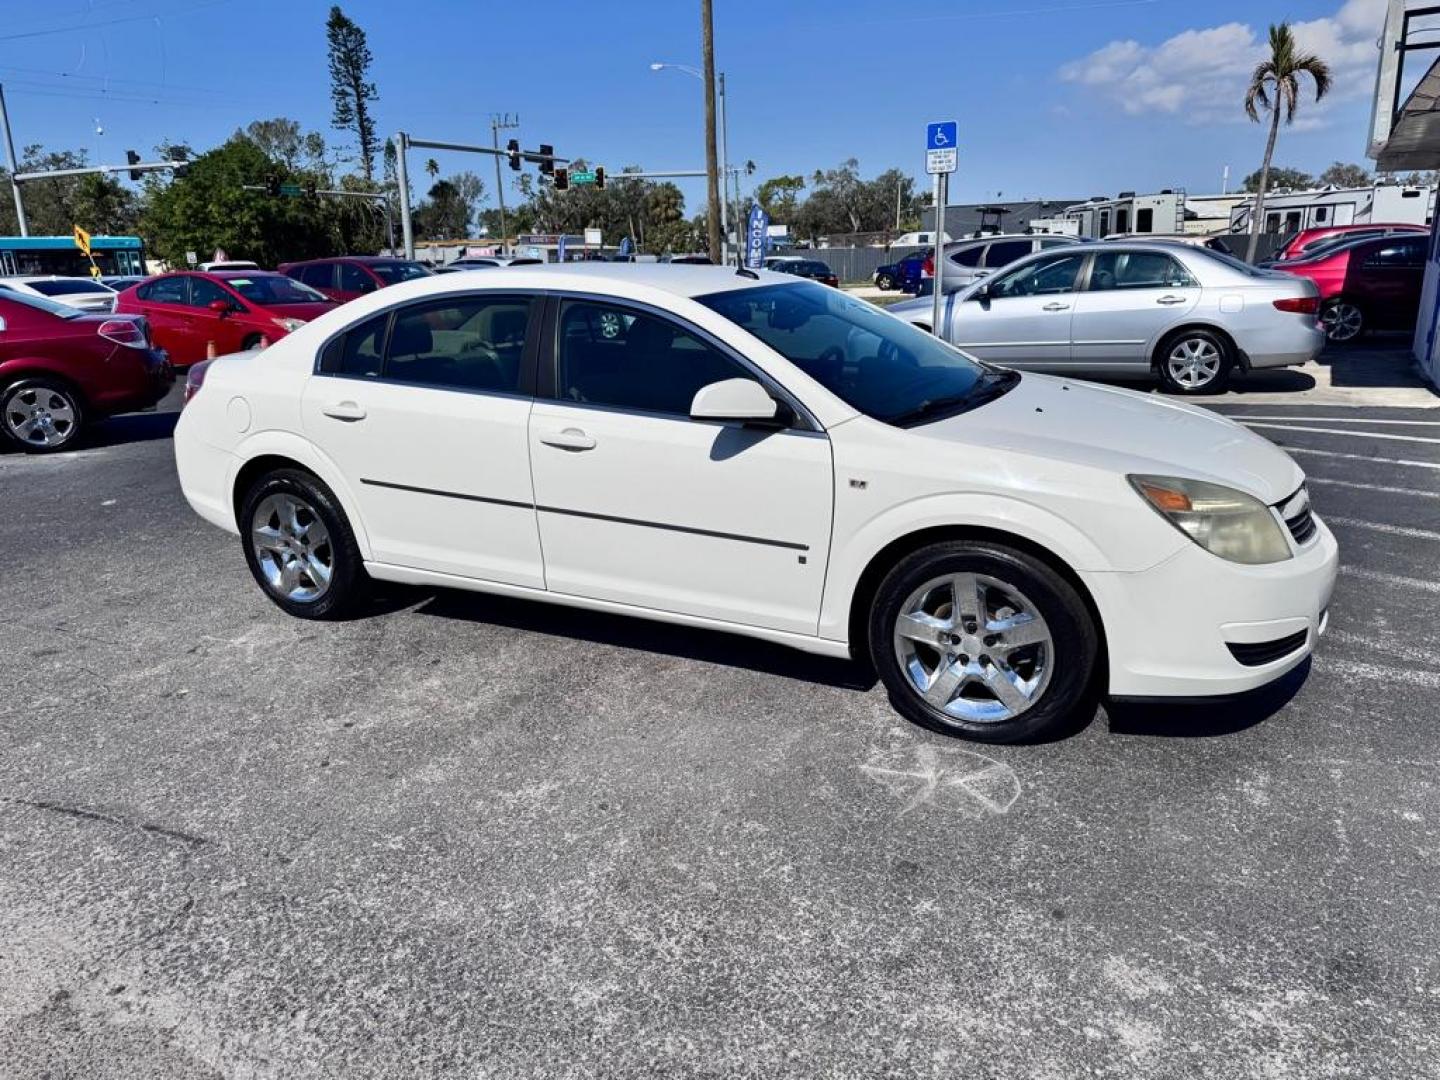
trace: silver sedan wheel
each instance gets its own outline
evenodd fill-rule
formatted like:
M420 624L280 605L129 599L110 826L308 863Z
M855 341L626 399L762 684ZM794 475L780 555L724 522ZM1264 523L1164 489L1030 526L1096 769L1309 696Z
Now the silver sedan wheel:
M56 388L41 386L25 386L9 395L0 410L6 430L21 443L40 448L55 448L70 440L76 432L78 409L68 394Z
M1212 341L1204 338L1183 338L1173 345L1166 360L1167 370L1174 382L1187 389L1199 389L1214 381L1220 373L1222 362L1221 353Z
M1363 325L1363 314L1356 305L1342 301L1336 301L1326 306L1320 317L1320 323L1329 340L1335 342L1349 341L1359 335Z
M312 602L322 597L329 588L334 568L334 553L328 531L312 506L296 495L283 493L266 496L256 508L251 524L251 536L255 557L265 579L273 591L285 599L303 603Z
M931 580L913 592L903 605L894 630L894 646L901 668L915 692L933 708L944 715L968 722L999 723L1019 716L1040 700L1051 678L1055 652L1049 627L1031 600L1012 586L984 574L958 573Z

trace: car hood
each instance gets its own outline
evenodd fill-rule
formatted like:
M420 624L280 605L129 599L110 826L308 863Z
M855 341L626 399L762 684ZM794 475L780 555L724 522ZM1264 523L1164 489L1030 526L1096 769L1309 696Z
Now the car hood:
M1026 373L1011 391L980 408L910 430L915 434L1089 465L1127 474L1146 473L1200 479L1240 489L1272 505L1295 493L1305 475L1288 455L1264 438L1222 416L1194 406L1118 388Z

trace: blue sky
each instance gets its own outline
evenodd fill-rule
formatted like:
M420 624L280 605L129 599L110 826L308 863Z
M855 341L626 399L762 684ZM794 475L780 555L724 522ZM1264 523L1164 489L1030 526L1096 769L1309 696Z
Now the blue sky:
M1265 132L1242 118L1240 98L1267 21L1290 19L1337 70L1335 100L1302 110L1302 123L1282 134L1277 161L1317 172L1332 160L1362 161L1383 0L954 0L900 5L846 0L715 0L717 65L728 74L731 162L756 161L756 180L783 172L809 173L854 156L867 176L894 165L922 175L924 122L953 116L960 120L963 152L951 199L1080 195L1181 186L1193 192L1218 191L1222 165L1237 179L1258 165ZM488 143L491 112L519 112L524 146L545 142L610 167L695 168L703 166L700 82L678 72L651 72L652 60L699 64L698 4L692 0L493 2L489 0L350 0L342 6L370 35L381 131ZM286 115L341 141L330 129L324 27L328 4L306 0L50 0L45 5L4 0L0 63L17 143L88 149L94 160L113 162L165 139L210 146L253 118ZM473 167L493 186L490 160L438 154L444 172ZM684 183L690 209L697 210L702 187Z

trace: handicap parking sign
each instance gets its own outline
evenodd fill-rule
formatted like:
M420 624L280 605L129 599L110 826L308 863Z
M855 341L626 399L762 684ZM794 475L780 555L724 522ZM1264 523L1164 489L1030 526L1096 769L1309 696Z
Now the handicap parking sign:
M958 121L951 121L933 123L927 124L927 150L950 150L956 148L958 140Z

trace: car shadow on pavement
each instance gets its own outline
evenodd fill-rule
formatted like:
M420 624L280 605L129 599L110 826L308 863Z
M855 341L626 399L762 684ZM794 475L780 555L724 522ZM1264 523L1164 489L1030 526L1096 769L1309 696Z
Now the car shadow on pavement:
M1403 335L1377 334L1348 344L1327 346L1315 362L1329 368L1331 385L1337 387L1378 387L1429 388L1429 384L1418 373L1411 350L1409 338Z
M1247 693L1214 701L1138 702L1105 701L1103 706L1111 734L1189 738L1215 737L1234 734L1264 722L1277 713L1296 695L1307 680L1311 667L1311 660L1308 656L1300 665L1271 684Z
M1228 395L1255 395L1303 392L1317 387L1317 380L1311 374L1291 368L1253 371L1236 377L1231 381L1225 393L1186 396L1167 394L1154 379L1135 379L1097 378L1089 380L1145 393L1154 393L1171 399L1199 405L1226 402Z
M172 438L179 415L177 411L130 413L108 418L83 433L83 447L101 447Z
M868 691L878 681L864 664L805 653L795 649L737 635L552 604L457 590L439 590L415 609L417 613L451 619L485 623L568 639L575 639L723 665L845 689Z

